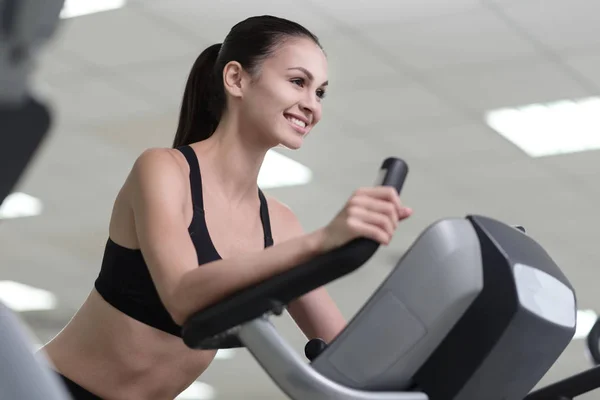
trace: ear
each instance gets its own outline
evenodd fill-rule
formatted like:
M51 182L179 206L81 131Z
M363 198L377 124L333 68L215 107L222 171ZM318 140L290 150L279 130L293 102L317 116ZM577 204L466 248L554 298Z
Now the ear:
M225 65L223 72L224 87L227 94L228 93L234 97L242 97L243 93L245 74L243 68L239 62L235 61L231 61Z

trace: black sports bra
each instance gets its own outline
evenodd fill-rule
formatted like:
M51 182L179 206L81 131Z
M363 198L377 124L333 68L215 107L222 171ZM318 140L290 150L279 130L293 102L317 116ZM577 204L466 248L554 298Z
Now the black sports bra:
M109 236L106 246L100 272L95 282L95 288L106 301L118 310L135 319L150 326L168 333L181 337L181 327L175 323L161 301L140 249L131 249L123 247L112 241ZM221 259L210 237L205 220L203 203L201 175L198 160L195 153L190 146L176 148L183 153L190 167L190 179L193 207L193 216L188 230L196 250L199 265ZM263 193L259 188L260 208L260 215L264 232L264 244L266 248L273 244L267 203Z

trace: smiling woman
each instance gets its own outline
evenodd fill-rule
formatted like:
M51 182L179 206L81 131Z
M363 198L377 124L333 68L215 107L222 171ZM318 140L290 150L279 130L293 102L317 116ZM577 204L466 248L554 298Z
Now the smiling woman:
M316 36L298 24L285 20L267 16L248 19L234 26L223 43L210 46L197 59L192 69L186 86L177 134L173 145L177 147L206 139L214 134L218 135L217 126L223 131L227 128L243 129L245 139L254 143L273 146L280 144L293 149L300 148L302 136L290 135L291 131L285 127L290 126L303 136L321 120L321 101L324 97L327 84L327 60ZM238 125L242 119L246 125L242 128Z
M260 168L269 149L281 145L291 149L300 149L307 134L322 118L321 104L327 85L327 60L317 38L297 23L276 17L262 16L247 19L235 25L222 43L210 46L199 55L192 68L185 87L178 126L172 148L149 149L139 156L115 200L101 270L89 297L67 326L44 349L76 399L173 399L190 386L215 358L215 351L199 351L188 348L181 338L181 325L194 313L245 287L255 284L359 237L365 237L388 245L400 219L408 217L411 211L401 206L396 190L389 186L358 189L335 218L323 228L305 235L293 211L274 198L265 196L256 183ZM347 324L323 287L290 302L288 310L306 336L330 342Z

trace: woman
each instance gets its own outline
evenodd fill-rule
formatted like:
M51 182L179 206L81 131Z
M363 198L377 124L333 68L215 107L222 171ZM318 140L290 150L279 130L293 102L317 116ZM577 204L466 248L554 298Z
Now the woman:
M321 104L327 85L327 61L316 37L297 23L269 16L248 18L234 26L222 44L211 45L196 59L187 82L173 148L149 149L139 156L115 201L103 263L94 289L69 324L44 349L76 399L173 399L201 375L214 358L216 352L187 349L181 338L180 327L191 314L244 287L251 285L358 237L366 237L388 244L398 222L410 215L411 210L403 207L393 189L380 187L358 189L337 216L324 228L305 234L292 211L274 198L266 198L257 186L257 177L266 151L278 145L298 150L309 131L321 120ZM320 288L290 303L288 311L308 338L320 337L328 342L344 328L346 322L324 289Z

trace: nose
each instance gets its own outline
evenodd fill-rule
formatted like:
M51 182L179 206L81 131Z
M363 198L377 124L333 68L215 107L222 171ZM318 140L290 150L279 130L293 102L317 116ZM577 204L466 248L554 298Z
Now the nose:
M310 116L312 120L318 120L320 112L321 105L315 93L307 93L307 95L303 96L302 100L301 100L299 105L301 110L306 114Z

